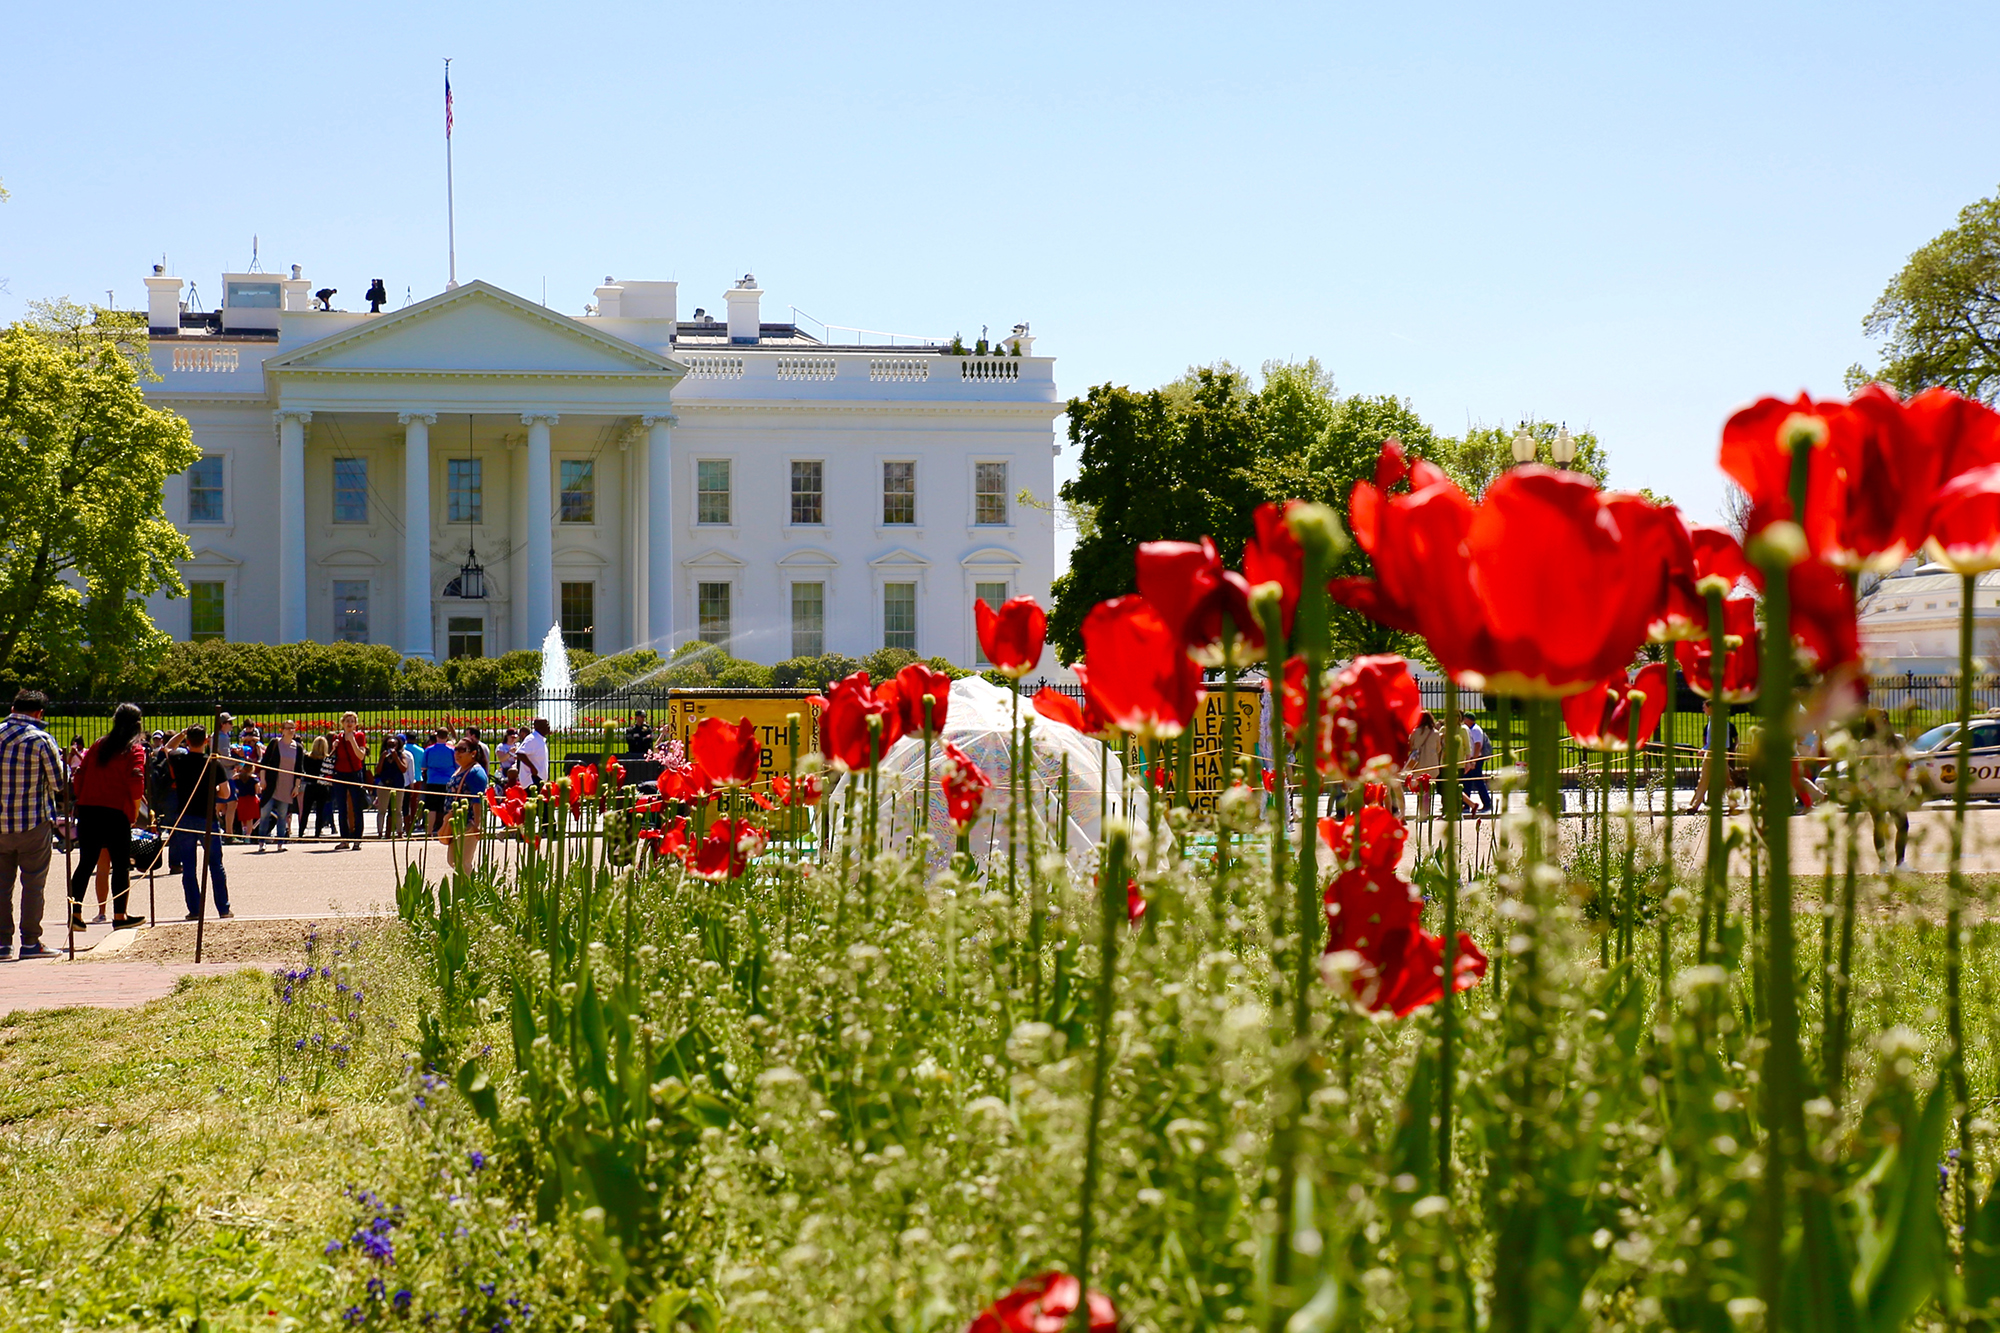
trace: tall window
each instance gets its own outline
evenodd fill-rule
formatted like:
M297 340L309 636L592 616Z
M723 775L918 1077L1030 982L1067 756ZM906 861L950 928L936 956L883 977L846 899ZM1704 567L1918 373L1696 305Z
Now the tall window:
M335 638L340 642L369 643L368 613L370 584L365 580L335 580L332 584Z
M1007 600L1009 585L1003 582L977 582L974 589L976 600L983 602L996 611ZM975 621L975 631L973 635L977 665L986 666L991 665L978 638Z
M884 584L884 647L916 650L916 584L899 582Z
M559 585L560 619L563 640L566 648L594 651L594 582L563 582Z
M595 522L595 492L594 461L566 459L560 462L560 479L561 483L560 506L561 521L565 523L590 524Z
M731 629L731 585L725 582L704 582L697 585L698 636L701 642L727 646Z
M915 490L914 477L916 464L912 461L891 461L883 463L883 525L907 525L915 523Z
M190 594L190 637L192 641L220 640L226 638L225 601L225 583L219 582L192 582L188 585Z
M447 459L448 523L483 523L483 460L477 458Z
M1004 462L981 462L976 464L975 481L975 523L982 525L1006 525L1009 520L1008 485L1008 464Z
M791 464L791 523L795 525L818 525L823 523L823 463L818 460L793 460Z
M336 458L333 462L334 493L333 502L333 521L337 523L366 523L368 519L368 466L365 458Z
M793 582L791 586L791 657L818 656L824 652L824 582Z
M187 471L188 503L188 522L193 523L221 523L225 521L224 491L224 460L218 456L206 456L194 463Z
M476 616L453 616L447 618L447 657L453 659L483 657L483 618Z
M726 525L731 522L731 465L729 460L698 460L697 465L697 523Z

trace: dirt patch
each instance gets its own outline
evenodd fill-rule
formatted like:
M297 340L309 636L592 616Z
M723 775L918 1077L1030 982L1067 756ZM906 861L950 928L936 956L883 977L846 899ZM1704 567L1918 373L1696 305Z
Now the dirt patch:
M372 933L383 928L384 922L338 922L210 920L205 926L202 942L202 962L280 965L301 958L308 932L316 927L323 939L337 932L352 934ZM194 925L175 923L145 930L131 946L101 960L105 962L150 962L166 965L193 963L197 933Z

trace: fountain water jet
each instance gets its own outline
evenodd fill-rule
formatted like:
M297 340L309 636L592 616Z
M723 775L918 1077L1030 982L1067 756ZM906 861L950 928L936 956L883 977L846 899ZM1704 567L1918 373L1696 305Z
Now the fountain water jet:
M572 727L576 718L572 680L560 626L552 625L543 641L539 690L540 688L542 715L548 718L553 733L561 733Z

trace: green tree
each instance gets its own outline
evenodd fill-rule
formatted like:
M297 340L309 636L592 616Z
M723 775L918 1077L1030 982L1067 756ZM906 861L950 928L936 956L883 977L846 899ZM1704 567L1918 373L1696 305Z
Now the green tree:
M1259 455L1257 398L1241 371L1224 364L1196 369L1162 389L1146 392L1105 384L1068 403L1070 440L1082 448L1079 476L1062 487L1062 500L1093 511L1096 524L1075 544L1070 569L1054 582L1048 638L1065 660L1074 661L1082 651L1080 628L1085 613L1099 602L1133 590L1135 548L1143 541L1213 536L1228 562L1238 561L1260 494L1250 473Z
M163 650L167 640L144 612L144 599L159 589L177 596L184 591L175 566L192 554L163 512L163 482L200 458L184 419L145 403L140 381L154 378L139 317L57 301L31 304L29 317L0 333L0 667L11 668L18 653L52 662L84 662L93 680L119 673L127 658L146 658Z
M2000 399L2000 196L1979 199L1959 212L1958 223L1918 249L1886 288L1863 321L1864 332L1881 339L1882 365L1871 374L1858 364L1847 371L1850 388L1877 379L1907 394L1939 384L1990 404Z
M1496 476L1513 466L1512 442L1523 425L1537 442L1537 461L1552 465L1550 449L1561 428L1556 422L1533 420L1513 426L1475 426L1438 459L1444 470L1475 500ZM1602 486L1608 478L1608 458L1597 435L1587 430L1571 435L1576 448L1573 460L1566 465L1569 470L1588 474Z

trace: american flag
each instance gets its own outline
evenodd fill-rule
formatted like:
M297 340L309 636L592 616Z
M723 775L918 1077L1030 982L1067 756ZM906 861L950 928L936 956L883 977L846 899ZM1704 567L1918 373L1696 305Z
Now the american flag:
M453 123L453 113L451 88L447 63L444 86L445 100L445 125L447 138L450 139Z

